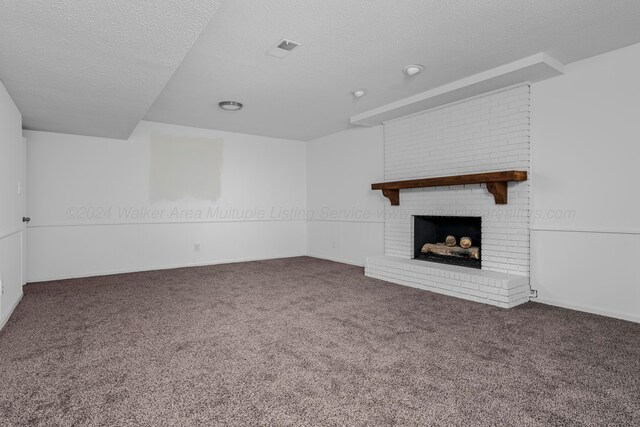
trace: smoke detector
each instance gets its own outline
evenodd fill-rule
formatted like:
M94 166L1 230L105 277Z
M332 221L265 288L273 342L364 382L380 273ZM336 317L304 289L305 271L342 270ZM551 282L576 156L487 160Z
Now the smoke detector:
M286 39L282 39L275 45L265 52L266 54L274 57L283 58L290 54L294 49L301 45L300 43L290 40Z

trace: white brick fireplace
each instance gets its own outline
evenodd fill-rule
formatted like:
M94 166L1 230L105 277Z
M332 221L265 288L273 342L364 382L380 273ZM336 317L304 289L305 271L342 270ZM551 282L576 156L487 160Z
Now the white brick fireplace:
M529 300L530 183L525 181L508 183L508 204L498 205L483 184L400 190L400 206L386 206L385 211L385 256L367 258L364 274L371 277L503 307L512 307ZM384 130L385 181L392 181L510 170L529 171L530 155L530 85L519 85L385 123ZM481 270L414 259L413 224L414 215L443 216L470 216L481 217L482 228Z

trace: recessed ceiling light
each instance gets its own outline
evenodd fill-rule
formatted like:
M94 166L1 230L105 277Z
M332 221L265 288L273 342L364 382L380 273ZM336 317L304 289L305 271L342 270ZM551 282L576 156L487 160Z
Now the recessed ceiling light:
M235 111L239 110L243 108L243 104L239 102L233 101L223 101L219 103L219 107L224 110L231 111Z
M408 65L403 68L403 72L409 76L412 76L421 72L425 68L421 65L417 64L410 64L412 65Z
M364 89L359 89L351 92L351 93L355 98L359 98L365 95L368 92Z

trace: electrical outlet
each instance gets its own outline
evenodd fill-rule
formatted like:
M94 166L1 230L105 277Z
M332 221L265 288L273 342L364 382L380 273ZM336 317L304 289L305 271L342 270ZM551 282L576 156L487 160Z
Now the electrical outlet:
M17 186L17 194L20 195L21 195L22 191L22 186L20 181L18 181Z
M199 252L200 250L200 245L199 243L195 243L193 247L193 249L195 252Z
M336 246L336 242L334 241L332 241L332 248L334 248L335 250Z

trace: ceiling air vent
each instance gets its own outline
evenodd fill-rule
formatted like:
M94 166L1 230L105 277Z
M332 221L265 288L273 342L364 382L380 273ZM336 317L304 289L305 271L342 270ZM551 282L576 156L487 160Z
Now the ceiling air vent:
M300 46L300 43L285 39L280 40L275 46L271 47L266 53L269 55L274 56L279 58L283 58L288 55L291 51Z

